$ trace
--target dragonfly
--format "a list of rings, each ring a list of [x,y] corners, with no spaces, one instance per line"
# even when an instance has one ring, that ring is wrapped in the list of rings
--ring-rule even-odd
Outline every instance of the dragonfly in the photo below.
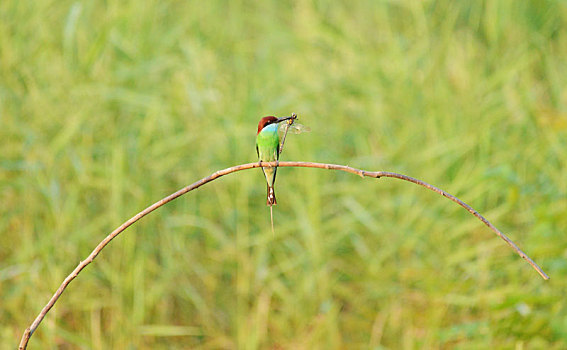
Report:
[[[294,122],[297,118],[297,114],[292,113],[288,120],[284,124],[284,122],[280,123],[278,129],[278,133],[281,139],[279,153],[282,153],[283,147],[287,133],[290,132],[294,134],[298,134],[312,131],[309,127],[299,123]]]

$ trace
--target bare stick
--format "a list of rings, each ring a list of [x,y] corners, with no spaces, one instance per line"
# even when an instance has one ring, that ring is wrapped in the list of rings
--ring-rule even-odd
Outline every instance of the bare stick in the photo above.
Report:
[[[285,131],[283,135],[283,137],[280,144],[278,155],[282,153],[284,145],[289,128],[292,123],[293,125],[293,123],[297,117],[298,116],[294,113],[291,114],[291,119],[287,121],[286,122]]]
[[[242,164],[218,171],[172,194],[153,204],[131,218],[112,232],[102,241],[98,245],[85,260],[81,261],[71,274],[67,276],[55,293],[30,326],[25,330],[19,346],[20,350],[26,349],[28,343],[31,336],[67,287],[87,265],[89,265],[109,242],[131,225],[153,211],[167,203],[187,193],[222,176],[238,171],[266,166],[318,168],[343,171],[365,177],[371,177],[375,178],[388,177],[411,182],[433,191],[449,199],[463,207],[487,226],[509,245],[517,254],[528,262],[545,280],[549,279],[548,275],[509,238],[505,235],[474,209],[456,197],[438,188],[420,180],[401,174],[381,171],[375,172],[367,171],[341,165],[306,162],[286,162],[262,162]]]
[[[290,124],[286,122],[285,131],[282,138],[282,141],[281,141],[278,153],[278,155],[282,153],[285,141],[289,128]]]

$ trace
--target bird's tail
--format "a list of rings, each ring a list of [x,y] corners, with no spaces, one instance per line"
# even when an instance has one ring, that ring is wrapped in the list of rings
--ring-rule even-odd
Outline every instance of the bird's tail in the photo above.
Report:
[[[271,226],[273,235],[275,235],[274,225],[273,212],[273,206],[268,207],[270,208],[270,212]]]
[[[277,205],[277,203],[273,186],[271,186],[267,185],[267,206]]]

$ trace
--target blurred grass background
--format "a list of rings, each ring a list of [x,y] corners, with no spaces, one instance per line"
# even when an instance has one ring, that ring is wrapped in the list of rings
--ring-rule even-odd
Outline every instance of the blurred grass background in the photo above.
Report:
[[[264,115],[297,113],[313,132],[288,138],[282,159],[325,162],[405,173],[441,187],[473,206],[513,239],[553,278],[546,283],[499,238],[463,209],[427,190],[391,179],[361,179],[353,175],[310,169],[280,169],[277,182],[276,233],[272,236],[261,171],[252,170],[226,176],[165,206],[119,236],[70,286],[31,339],[30,349],[164,349],[168,348],[383,349],[449,348],[558,349],[567,348],[567,237],[567,189],[564,167],[567,143],[567,6],[561,1],[369,1],[349,2],[304,1],[0,1],[0,348],[12,348],[67,274],[113,229],[151,203],[219,169],[257,160],[254,146],[257,122]]]

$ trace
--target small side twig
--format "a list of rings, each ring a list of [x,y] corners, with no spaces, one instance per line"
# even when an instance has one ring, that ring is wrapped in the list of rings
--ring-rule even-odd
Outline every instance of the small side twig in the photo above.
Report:
[[[292,119],[288,120],[290,121],[286,121],[285,129],[279,148],[278,155],[282,153],[287,134],[289,130],[290,125],[293,124],[293,123],[297,117],[298,116],[294,113],[292,113],[291,116]]]
[[[306,162],[295,162],[285,161],[283,162],[258,162],[239,165],[218,171],[168,196],[153,204],[131,218],[113,231],[102,241],[96,247],[85,260],[81,261],[75,269],[66,278],[30,326],[25,330],[19,346],[20,350],[26,349],[29,339],[47,314],[57,301],[68,286],[86,266],[90,264],[108,243],[126,229],[140,219],[165,204],[189,192],[222,176],[238,171],[266,166],[318,168],[343,171],[363,177],[371,177],[375,178],[388,177],[410,182],[429,189],[449,199],[464,208],[481,221],[509,245],[517,254],[528,262],[545,280],[550,279],[548,275],[508,237],[499,230],[473,208],[456,197],[442,190],[423,181],[401,174],[381,171],[375,172],[367,171],[341,165]]]

